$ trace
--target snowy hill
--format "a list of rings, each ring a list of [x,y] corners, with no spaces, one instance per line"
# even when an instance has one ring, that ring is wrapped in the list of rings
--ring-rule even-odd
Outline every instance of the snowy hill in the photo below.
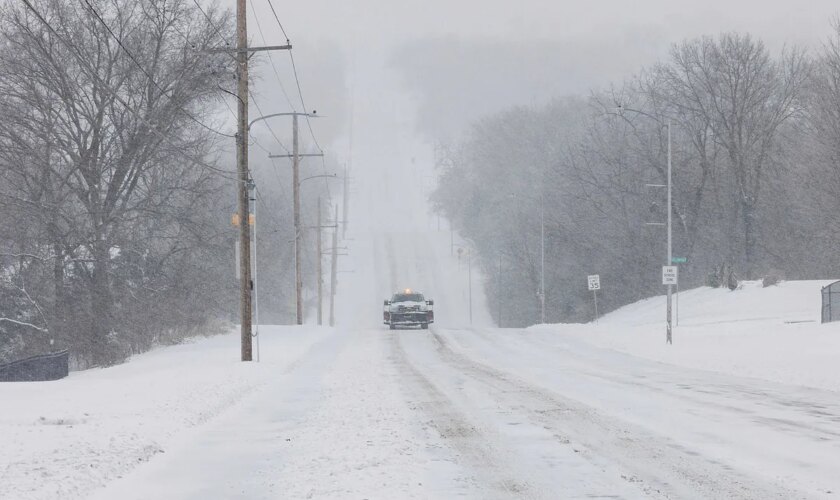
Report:
[[[820,289],[833,281],[819,280],[815,281],[789,281],[765,288],[758,282],[746,282],[736,291],[703,287],[683,292],[675,302],[674,345],[665,345],[665,296],[654,297],[624,307],[602,317],[597,323],[584,325],[545,325],[531,328],[537,332],[562,333],[598,346],[668,363],[798,385],[834,390],[840,390],[840,368],[837,361],[840,350],[840,324],[820,324]]]

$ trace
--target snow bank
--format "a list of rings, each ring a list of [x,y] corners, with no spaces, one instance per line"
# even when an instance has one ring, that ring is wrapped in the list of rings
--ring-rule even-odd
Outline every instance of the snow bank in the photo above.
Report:
[[[236,404],[302,355],[330,330],[310,328],[303,330],[286,327],[261,327],[263,363],[241,363],[238,333],[196,340],[192,343],[158,349],[135,357],[128,363],[110,368],[72,372],[68,378],[56,382],[0,383],[0,498],[76,498],[85,496],[159,453],[163,453],[175,438]]]
[[[840,323],[820,324],[821,288],[833,281],[791,281],[764,288],[757,282],[747,282],[739,289],[734,291],[704,287],[682,292],[675,303],[674,345],[665,344],[665,296],[654,297],[622,308],[604,316],[597,323],[584,325],[541,325],[528,330],[543,335],[563,334],[599,346],[663,362],[735,375],[759,378],[784,383],[840,391]]]

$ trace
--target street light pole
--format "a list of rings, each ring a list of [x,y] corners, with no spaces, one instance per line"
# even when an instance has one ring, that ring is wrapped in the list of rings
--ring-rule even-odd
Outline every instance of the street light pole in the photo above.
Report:
[[[302,183],[310,179],[323,178],[335,178],[338,174],[321,174],[299,179],[298,169],[295,169],[295,187],[294,192],[295,198],[296,218],[295,233],[296,231],[295,247],[296,289],[296,310],[302,311],[301,289],[302,283],[300,272],[300,237],[303,229],[300,225],[299,214],[300,194],[300,187]],[[317,253],[318,257],[316,269],[318,297],[317,318],[318,325],[322,325],[322,282],[321,255],[321,231],[324,227],[321,222],[321,199],[319,196],[318,201],[317,219],[318,223],[313,227],[318,229],[317,238]],[[302,316],[298,314],[298,325],[302,324]]]
[[[468,265],[468,289],[469,311],[469,316],[470,326],[473,322],[473,313],[472,288],[471,265],[471,260],[472,248],[469,248],[467,253]]]
[[[317,290],[318,301],[317,308],[317,323],[320,327],[323,321],[323,290],[322,267],[322,235],[321,200],[320,195],[318,198],[317,219],[317,253],[316,268]]]
[[[297,325],[303,325],[302,290],[302,281],[300,251],[301,239],[300,216],[299,170],[298,125],[298,117],[295,113],[293,116],[293,150],[292,154],[293,166],[293,216],[295,235],[294,258],[295,256],[295,282],[296,304],[296,321]]]
[[[666,224],[667,236],[667,259],[666,266],[673,266],[672,243],[672,213],[673,211],[672,200],[672,121],[669,117],[666,122],[667,132],[667,220]],[[666,313],[666,344],[672,344],[672,310],[673,288],[673,284],[667,284]],[[618,108],[619,116],[625,110],[637,113],[655,120],[659,125],[661,131],[661,121],[648,113],[636,109],[626,108],[619,104]]]
[[[545,249],[545,237],[544,204],[541,198],[541,266],[540,289],[540,320],[541,324],[545,324]]]
[[[299,326],[303,324],[302,290],[302,282],[300,258],[301,231],[300,220],[299,170],[300,158],[306,156],[322,156],[322,154],[312,155],[299,154],[298,133],[298,116],[312,117],[316,117],[314,110],[312,114],[304,112],[291,112],[275,113],[259,117],[251,121],[247,126],[248,130],[255,122],[281,116],[292,116],[293,120],[293,150],[291,155],[269,155],[269,158],[284,157],[291,156],[293,163],[293,186],[294,190],[293,197],[294,211],[293,215],[295,235],[294,246],[295,268],[296,314],[296,322]]]
[[[667,205],[668,209],[667,220],[667,266],[672,266],[672,183],[672,157],[671,134],[671,120],[668,118],[667,125],[668,150],[667,153]],[[672,304],[673,284],[667,284],[667,325],[666,342],[672,345]]]

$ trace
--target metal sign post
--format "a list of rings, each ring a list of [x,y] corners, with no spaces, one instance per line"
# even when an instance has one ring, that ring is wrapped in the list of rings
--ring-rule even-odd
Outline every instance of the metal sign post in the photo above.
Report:
[[[680,292],[679,287],[679,283],[676,283],[676,312],[675,310],[676,318],[676,326],[679,326],[679,296]],[[671,260],[671,264],[682,264],[687,263],[687,257],[674,257],[672,256]]]
[[[594,320],[596,323],[598,318],[597,295],[597,291],[600,290],[600,275],[589,275],[587,279],[588,283],[588,289],[593,292],[594,304]]]
[[[669,266],[662,266],[662,283],[668,287],[667,300],[667,332],[666,343],[671,344],[672,342],[672,287],[678,283],[678,266],[669,265]]]

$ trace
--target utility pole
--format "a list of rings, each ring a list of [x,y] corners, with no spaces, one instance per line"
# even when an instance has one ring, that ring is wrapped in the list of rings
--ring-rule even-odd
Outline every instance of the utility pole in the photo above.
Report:
[[[323,156],[323,153],[303,154],[299,153],[299,137],[298,116],[315,117],[314,110],[312,115],[305,112],[291,112],[270,114],[259,119],[265,119],[278,116],[293,116],[293,150],[291,155],[269,155],[269,158],[291,158],[293,163],[293,216],[295,237],[294,242],[295,276],[296,316],[296,325],[303,325],[302,279],[301,268],[301,244],[302,230],[300,222],[300,175],[299,170],[301,157]]]
[[[322,266],[322,232],[321,201],[321,197],[318,198],[317,221],[317,256],[316,265],[317,287],[318,302],[317,307],[317,324],[320,326],[323,322],[322,318],[323,316],[323,289]]]
[[[252,323],[252,298],[253,284],[251,278],[251,250],[250,239],[248,185],[250,177],[248,165],[248,133],[250,126],[248,119],[248,100],[249,94],[248,81],[248,57],[250,52],[276,50],[291,50],[291,45],[260,47],[249,48],[247,40],[247,27],[246,0],[237,0],[236,15],[237,41],[235,50],[237,66],[237,95],[238,105],[236,147],[237,177],[237,198],[239,225],[240,315],[241,327],[241,361],[252,361],[252,339],[251,335]],[[206,51],[211,53],[232,52],[230,48],[217,48]]]
[[[249,179],[247,139],[248,115],[248,67],[246,9],[246,0],[237,0],[237,84],[238,106],[238,132],[236,138],[237,146],[236,151],[237,163],[240,258],[240,306],[241,336],[241,361],[252,361],[252,341],[251,332],[252,326],[251,295],[252,291],[251,272],[251,262],[248,183]]]
[[[336,203],[335,208],[335,219],[336,223],[332,238],[332,250],[331,273],[331,285],[330,308],[330,316],[329,320],[330,326],[335,326],[335,301],[337,281],[338,242],[338,206]]]

